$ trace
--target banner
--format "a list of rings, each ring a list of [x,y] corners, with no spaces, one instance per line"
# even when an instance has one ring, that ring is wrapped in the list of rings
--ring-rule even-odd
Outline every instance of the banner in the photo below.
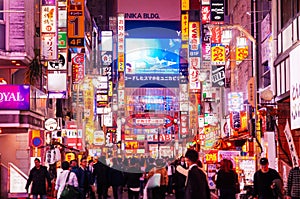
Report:
[[[294,143],[293,138],[289,124],[288,119],[286,121],[285,130],[284,128],[284,133],[286,137],[288,145],[288,149],[289,148],[292,160],[293,168],[300,166],[298,164],[298,157],[296,149]]]

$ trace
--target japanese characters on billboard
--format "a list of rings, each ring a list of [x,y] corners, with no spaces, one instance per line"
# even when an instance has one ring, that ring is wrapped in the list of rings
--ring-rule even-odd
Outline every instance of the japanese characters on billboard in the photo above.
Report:
[[[224,8],[225,8],[224,4],[224,0],[211,0],[211,22],[217,24],[223,24],[224,22]]]
[[[225,65],[225,46],[224,46],[220,44],[216,44],[212,43],[211,46],[211,64],[214,65]]]
[[[120,72],[124,72],[124,64],[125,66],[124,54],[125,36],[125,23],[124,14],[119,14],[118,17],[117,21],[118,27],[117,31],[118,31],[117,43],[118,59],[118,71]]]
[[[84,30],[85,32],[84,25],[84,9],[85,1],[83,0],[71,0],[73,1],[68,1],[68,43],[69,47],[83,47],[84,45]]]
[[[189,22],[189,57],[200,57],[200,22]]]
[[[84,77],[84,54],[82,53],[73,53],[71,54],[72,70],[72,83],[75,84],[79,83]]]
[[[41,38],[41,59],[44,60],[56,60],[57,58],[57,42],[56,33],[42,33]]]
[[[189,85],[190,91],[195,92],[200,92],[201,87],[201,83],[199,77],[200,71],[199,73],[200,67],[200,57],[190,57],[189,60],[190,67],[189,70]]]
[[[44,60],[53,60],[57,59],[57,9],[55,4],[55,0],[48,1],[44,0],[43,0],[41,8],[41,46],[40,50],[41,54],[41,59]]]

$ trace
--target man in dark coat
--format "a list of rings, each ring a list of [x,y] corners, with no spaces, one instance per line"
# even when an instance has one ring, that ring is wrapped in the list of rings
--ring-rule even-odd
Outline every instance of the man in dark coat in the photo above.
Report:
[[[88,170],[87,163],[87,159],[88,158],[84,157],[80,160],[80,166],[78,169],[78,183],[80,194],[80,199],[84,199],[86,198],[86,194],[89,193],[89,189],[90,190],[92,185],[94,182],[92,175],[92,173]]]
[[[31,194],[33,195],[33,199],[37,199],[39,194],[41,199],[46,199],[47,192],[46,187],[46,179],[48,183],[48,189],[51,190],[51,182],[50,175],[47,169],[47,167],[41,165],[40,160],[37,158],[35,158],[34,163],[35,163],[35,167],[33,167],[30,171],[29,177],[26,184],[25,188],[27,191],[28,193],[28,189],[32,181],[32,183]]]
[[[187,164],[189,168],[185,190],[185,199],[197,199],[195,198],[204,199],[210,199],[210,192],[206,176],[204,172],[198,167],[196,163],[199,157],[198,152],[194,150],[188,150],[185,155],[185,159]]]
[[[93,177],[94,177],[96,181],[97,189],[98,199],[107,199],[108,197],[109,179],[109,175],[110,169],[106,163],[106,159],[105,156],[101,156],[99,159],[95,159],[95,162],[93,166],[94,168],[93,173]]]

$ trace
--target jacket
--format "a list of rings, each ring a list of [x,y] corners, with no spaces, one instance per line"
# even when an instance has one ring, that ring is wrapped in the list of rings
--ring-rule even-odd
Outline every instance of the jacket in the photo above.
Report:
[[[210,199],[210,192],[206,176],[204,172],[197,167],[197,165],[191,167],[188,173],[187,180],[187,182],[185,190],[185,199],[206,199]]]
[[[44,195],[47,193],[46,186],[46,181],[47,179],[48,187],[51,187],[51,181],[49,173],[47,169],[47,167],[41,165],[39,169],[38,169],[35,167],[30,170],[29,178],[28,179],[25,188],[27,191],[32,181],[32,183],[31,194],[36,195],[36,194],[40,194]]]

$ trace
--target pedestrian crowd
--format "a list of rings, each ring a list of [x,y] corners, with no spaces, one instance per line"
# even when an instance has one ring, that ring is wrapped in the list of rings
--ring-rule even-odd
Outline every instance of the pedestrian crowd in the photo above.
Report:
[[[100,157],[96,156],[92,159],[88,161],[86,157],[81,158],[79,164],[77,160],[65,161],[61,162],[61,171],[57,171],[57,176],[55,180],[54,195],[57,199],[62,199],[66,185],[75,187],[78,192],[78,199],[105,199],[109,198],[108,191],[111,186],[114,199],[122,199],[123,194],[126,190],[129,199],[163,199],[168,195],[175,195],[175,199],[211,199],[211,194],[208,182],[208,177],[202,167],[202,163],[199,159],[198,152],[194,150],[187,150],[186,155],[174,160],[166,158],[161,159],[147,158],[136,158],[134,157],[125,159],[117,158],[113,158],[109,162],[104,155]],[[253,182],[253,189],[250,197],[257,199],[281,199],[285,197],[288,199],[300,199],[300,171],[298,166],[290,170],[286,190],[283,187],[283,182],[281,177],[275,169],[269,168],[269,162],[267,158],[261,158],[259,162],[261,168],[255,172]],[[220,168],[217,172],[216,177],[214,181],[219,192],[219,199],[235,199],[240,190],[240,185],[238,180],[238,176],[230,160],[223,159],[220,164]],[[51,179],[46,167],[41,165],[40,161],[37,157],[34,161],[35,165],[30,171],[29,177],[25,188],[27,192],[32,182],[31,193],[34,199],[39,198],[46,199],[47,189],[51,189]]]

